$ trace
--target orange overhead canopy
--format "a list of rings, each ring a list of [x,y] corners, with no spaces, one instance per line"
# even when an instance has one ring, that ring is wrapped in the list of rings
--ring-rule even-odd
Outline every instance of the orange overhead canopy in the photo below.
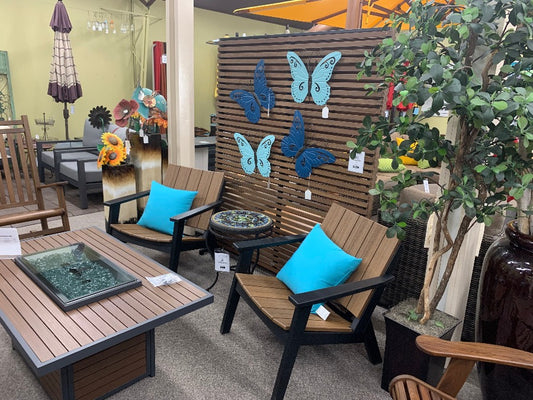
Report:
[[[242,15],[247,13],[293,21],[305,22],[349,29],[382,27],[392,13],[404,13],[409,9],[411,0],[292,0],[259,6],[237,9],[233,13]],[[436,0],[440,3],[447,2],[444,0]]]

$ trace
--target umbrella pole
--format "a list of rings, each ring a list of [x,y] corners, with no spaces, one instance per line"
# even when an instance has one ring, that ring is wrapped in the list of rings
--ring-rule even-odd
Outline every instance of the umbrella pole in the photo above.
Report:
[[[67,102],[64,102],[63,117],[64,115],[65,125],[65,130],[66,140],[70,140],[69,139],[68,125],[69,111],[67,107]]]

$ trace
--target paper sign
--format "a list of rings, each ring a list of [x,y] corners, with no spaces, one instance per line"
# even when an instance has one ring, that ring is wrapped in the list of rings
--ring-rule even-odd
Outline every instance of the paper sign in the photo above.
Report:
[[[225,272],[229,272],[230,270],[230,257],[228,252],[223,250],[218,249],[220,250],[215,250],[214,256],[215,262],[215,270],[218,271]]]
[[[361,153],[356,153],[356,155],[355,159],[353,159],[349,158],[348,169],[348,171],[358,173],[363,173],[364,170],[365,152],[359,152]]]
[[[316,311],[316,313],[321,319],[325,320],[329,317],[330,313],[325,307],[321,305]]]
[[[329,108],[326,106],[324,106],[322,110],[322,118],[325,119],[329,118]]]
[[[425,193],[430,193],[430,189],[428,179],[424,179],[423,182],[424,189]]]
[[[166,274],[154,277],[146,277],[146,278],[153,286],[158,287],[156,286],[168,285],[179,282],[182,280],[179,275],[178,275],[174,273],[168,273]]]
[[[304,197],[307,200],[311,200],[312,194],[310,190],[308,188],[305,192]]]

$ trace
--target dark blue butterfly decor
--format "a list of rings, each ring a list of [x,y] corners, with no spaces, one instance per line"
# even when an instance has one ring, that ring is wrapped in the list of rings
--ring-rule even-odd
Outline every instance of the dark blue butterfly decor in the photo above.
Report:
[[[230,98],[238,103],[244,110],[245,115],[250,122],[255,123],[259,121],[261,114],[261,107],[265,108],[268,112],[275,106],[275,96],[273,90],[267,86],[267,84],[264,67],[264,60],[261,59],[256,66],[254,74],[254,92],[252,93],[241,89],[233,90],[230,94]]]
[[[308,148],[304,147],[305,135],[303,118],[300,111],[296,110],[294,113],[293,122],[288,136],[283,138],[281,144],[281,149],[284,155],[288,157],[296,157],[295,168],[298,175],[303,178],[309,177],[312,171],[312,168],[320,166],[327,163],[334,163],[336,160],[335,156],[327,150],[319,148]]]

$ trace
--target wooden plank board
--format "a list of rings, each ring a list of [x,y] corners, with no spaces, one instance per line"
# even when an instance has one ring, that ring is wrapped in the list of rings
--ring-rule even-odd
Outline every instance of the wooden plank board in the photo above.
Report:
[[[373,200],[368,192],[375,184],[378,154],[366,150],[363,173],[348,172],[349,152],[346,142],[355,138],[365,116],[375,117],[384,111],[384,94],[368,96],[364,85],[378,80],[373,77],[357,80],[357,67],[364,58],[364,54],[391,33],[377,30],[359,30],[223,39],[219,44],[218,68],[217,130],[216,169],[224,172],[226,180],[223,209],[248,209],[265,213],[274,219],[273,235],[278,235],[295,229],[291,225],[295,220],[281,218],[285,209],[290,207],[294,215],[309,220],[308,212],[312,210],[311,224],[300,224],[295,230],[309,231],[309,227],[322,220],[333,202],[338,202],[365,216],[371,216]],[[287,58],[287,51],[295,51],[306,65],[310,75],[320,60],[331,51],[340,51],[343,55],[334,68],[329,84],[331,92],[328,102],[329,118],[322,119],[322,107],[315,104],[310,95],[301,103],[296,103],[291,96],[292,77]],[[305,129],[305,147],[324,148],[336,157],[336,162],[313,168],[310,178],[300,178],[295,171],[295,160],[285,156],[281,150],[281,140],[289,134],[296,109],[302,113]],[[255,124],[247,120],[243,109],[228,96],[235,88],[253,92],[254,71],[260,59],[264,60],[267,85],[274,90],[277,105],[268,112],[261,108],[261,119]],[[243,133],[255,151],[262,138],[272,133],[276,139],[270,153],[271,174],[269,179],[256,172],[247,176],[241,166],[241,155],[233,136],[235,132]],[[259,265],[277,272],[287,258],[285,253],[276,254],[273,261],[271,252],[261,252]],[[311,190],[311,199],[304,199],[305,190]]]
[[[67,312],[62,311],[12,260],[0,260],[0,312],[1,322],[19,346],[23,355],[38,376],[45,374],[108,348],[132,337],[212,302],[212,295],[187,280],[163,287],[154,287],[146,280],[146,276],[155,276],[170,272],[165,267],[142,255],[98,229],[92,228],[63,233],[21,242],[22,250],[26,254],[80,242],[85,243],[128,272],[142,280],[142,286]]]

